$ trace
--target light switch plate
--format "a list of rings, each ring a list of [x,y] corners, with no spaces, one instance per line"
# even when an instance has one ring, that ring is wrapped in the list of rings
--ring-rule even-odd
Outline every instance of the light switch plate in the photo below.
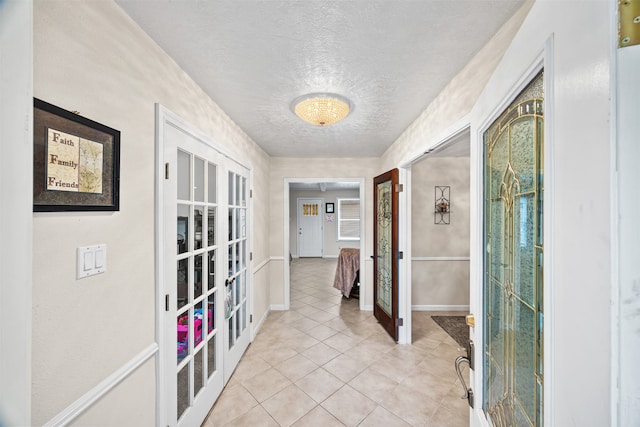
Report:
[[[77,248],[77,279],[83,278],[106,272],[107,258],[107,247],[105,243],[96,245]]]

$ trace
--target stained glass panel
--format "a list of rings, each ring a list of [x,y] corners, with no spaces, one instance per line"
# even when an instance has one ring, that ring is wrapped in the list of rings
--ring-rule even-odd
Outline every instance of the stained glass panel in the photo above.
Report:
[[[543,78],[541,73],[516,99],[489,128],[484,135],[485,170],[484,207],[485,229],[484,340],[485,347],[484,396],[483,406],[494,426],[542,426],[543,330],[542,299],[543,274],[542,219],[543,181],[542,133],[543,117]]]
[[[377,185],[377,196],[378,204],[377,208],[378,216],[376,223],[377,231],[377,279],[377,303],[390,317],[392,314],[392,256],[391,250],[392,234],[392,188],[390,180]]]

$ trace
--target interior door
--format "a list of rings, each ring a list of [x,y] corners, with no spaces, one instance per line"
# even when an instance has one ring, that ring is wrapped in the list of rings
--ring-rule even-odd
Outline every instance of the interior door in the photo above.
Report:
[[[544,323],[542,302],[543,292],[543,119],[543,76],[541,72],[488,129],[484,135],[484,168],[485,172],[484,207],[485,252],[483,297],[484,311],[484,329],[483,376],[483,410],[493,426],[541,426],[543,422],[543,380],[544,369],[542,348]]]
[[[399,186],[398,169],[394,169],[374,178],[374,215],[375,219],[374,230],[374,316],[393,338],[396,342],[398,339],[399,322],[398,315],[399,250],[398,241],[398,198]]]
[[[249,295],[248,291],[250,276],[248,267],[250,263],[248,232],[248,209],[249,205],[248,170],[234,162],[228,161],[227,184],[227,190],[226,199],[228,203],[226,211],[228,221],[226,246],[227,260],[227,269],[224,282],[225,293],[224,312],[224,378],[227,383],[250,341],[249,315]]]
[[[163,244],[158,250],[160,368],[158,375],[158,387],[161,398],[159,424],[173,426],[201,425],[238,363],[250,340],[250,301],[251,297],[249,203],[249,170],[214,149],[209,141],[160,107],[159,122],[162,145],[158,162],[160,177],[158,234]]]
[[[322,257],[323,253],[323,224],[322,207],[323,203],[322,199],[318,199],[298,198],[297,203],[298,244],[298,255],[301,257]]]
[[[164,362],[159,382],[165,396],[163,409],[166,413],[166,425],[199,425],[204,419],[224,385],[222,366],[222,332],[220,327],[222,316],[220,291],[223,287],[220,276],[220,247],[219,192],[221,160],[219,153],[184,130],[162,122],[164,138],[163,216],[162,230],[164,242],[161,272],[165,288],[161,294],[163,314],[164,336],[161,342],[161,358]]]

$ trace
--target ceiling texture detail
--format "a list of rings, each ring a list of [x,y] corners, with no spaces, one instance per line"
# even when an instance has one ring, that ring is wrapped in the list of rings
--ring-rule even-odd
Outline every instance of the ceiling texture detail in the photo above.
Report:
[[[523,4],[523,0],[345,0],[339,1],[291,0],[184,0],[116,0],[128,15],[167,52],[240,127],[272,157],[379,157],[395,141],[474,55]],[[291,111],[292,100],[309,93],[336,93],[351,101],[351,112],[344,120],[330,126],[316,126],[303,122]]]

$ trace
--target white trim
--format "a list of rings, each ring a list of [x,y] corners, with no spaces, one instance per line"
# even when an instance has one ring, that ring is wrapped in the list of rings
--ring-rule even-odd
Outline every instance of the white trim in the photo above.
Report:
[[[416,153],[405,162],[400,162],[402,168],[408,168],[421,160],[435,150],[443,147],[466,131],[470,131],[470,115],[467,114],[439,134],[437,137],[433,139],[434,143],[425,151],[416,155]]]
[[[411,308],[412,311],[458,311],[469,312],[470,306],[468,305],[412,305]]]
[[[555,219],[555,157],[554,153],[556,116],[555,111],[555,94],[554,83],[555,79],[554,48],[554,34],[552,33],[545,41],[543,55],[544,81],[544,163],[543,169],[544,177],[544,201],[550,201],[543,204],[543,317],[543,367],[543,423],[548,426],[553,425],[554,401],[554,362],[555,358],[554,333],[555,305],[553,295],[555,288],[552,284],[554,275],[553,250],[556,245]],[[530,77],[534,76],[536,72],[531,72]]]
[[[260,329],[266,320],[271,311],[271,308],[268,308],[264,313],[260,320],[258,321],[253,329],[252,334],[252,341],[258,333]]]
[[[267,258],[261,262],[256,266],[254,267],[253,272],[254,276],[256,274],[263,268],[269,264],[271,260],[270,258]]]
[[[159,348],[158,344],[154,342],[128,362],[81,397],[74,402],[53,418],[44,424],[46,426],[64,426],[69,424],[122,382],[157,353]]]
[[[321,258],[328,259],[336,259],[340,256],[338,255],[323,255],[323,257]]]
[[[410,170],[406,168],[398,168],[398,178],[399,184],[405,189],[398,194],[398,250],[403,253],[403,259],[399,260],[398,276],[398,318],[403,320],[402,326],[399,327],[398,334],[398,344],[411,344],[412,341],[411,296],[412,289],[411,282],[411,241],[410,236],[411,230],[410,185]]]
[[[289,308],[284,304],[274,304],[270,305],[270,311],[287,311]]]
[[[0,97],[3,101],[0,122],[0,233],[3,243],[0,248],[0,425],[32,425],[32,370],[33,338],[32,329],[36,329],[33,324],[33,271],[37,269],[46,271],[50,266],[34,259],[33,222],[33,57],[33,0],[0,2],[0,54],[2,64],[0,68]],[[40,288],[49,288],[49,283],[38,283]],[[46,354],[48,348],[41,349],[38,345],[38,351]],[[45,367],[38,365],[35,370],[39,372]]]
[[[271,256],[269,259],[269,261],[283,261],[285,258],[282,256]]]
[[[412,257],[411,260],[414,261],[466,261],[470,261],[470,257],[469,256],[466,256],[462,257]]]
[[[363,305],[361,309],[363,311],[373,311],[373,305]]]
[[[365,265],[366,232],[365,228],[366,224],[365,211],[366,200],[365,177],[353,177],[349,178],[284,178],[283,183],[283,257],[271,257],[272,260],[277,259],[289,259],[290,253],[290,236],[289,223],[290,183],[342,182],[359,183],[360,211],[360,218],[361,216],[360,229],[361,233],[360,246],[363,250],[360,251],[360,265]],[[284,302],[282,310],[288,310],[290,305],[290,266],[288,262],[283,262],[283,270]],[[361,283],[360,292],[360,310],[365,310],[365,304],[367,288],[366,278],[366,274],[360,274]],[[280,305],[275,306],[280,308]]]

